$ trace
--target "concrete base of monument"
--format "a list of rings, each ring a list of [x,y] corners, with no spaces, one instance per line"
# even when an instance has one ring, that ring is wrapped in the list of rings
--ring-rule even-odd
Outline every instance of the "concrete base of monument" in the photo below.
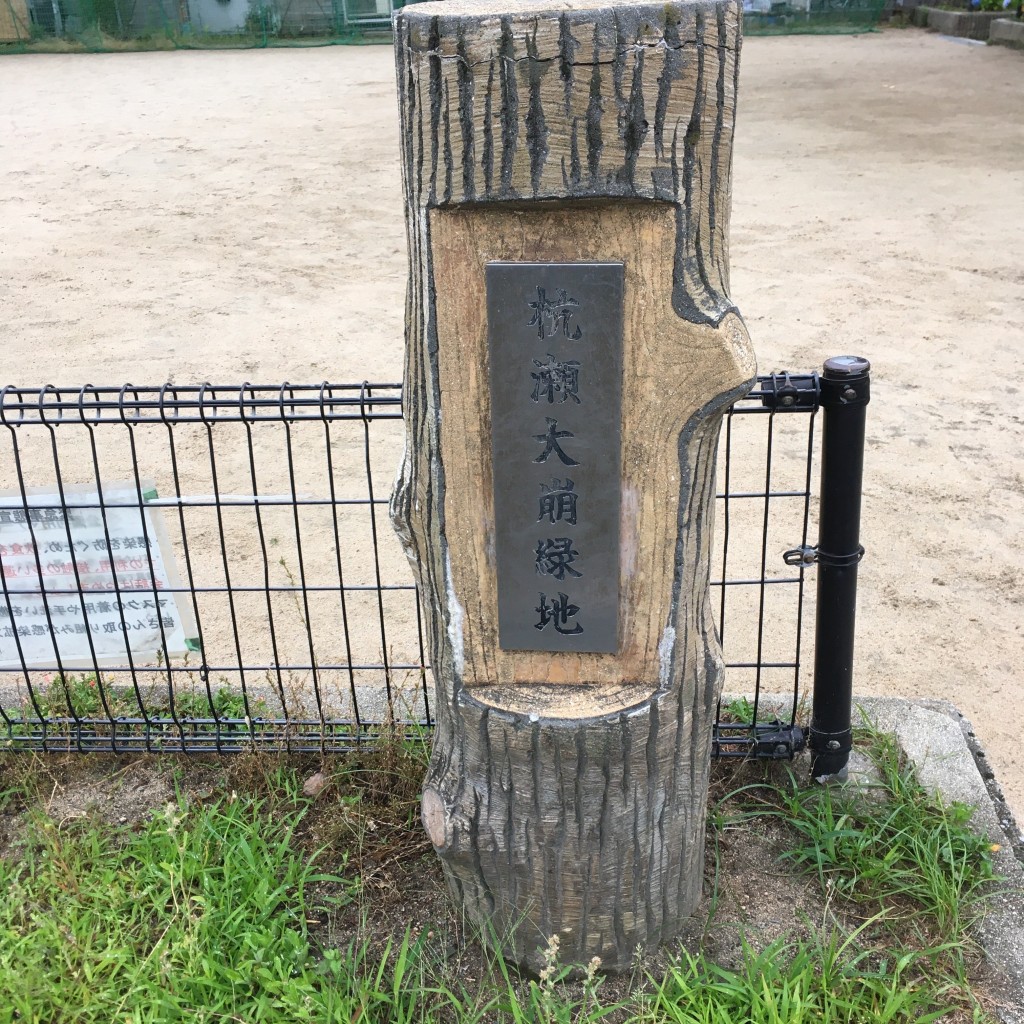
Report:
[[[993,855],[995,873],[1003,878],[1001,893],[992,900],[976,936],[994,973],[1002,976],[1005,1002],[997,1011],[1003,1024],[1024,1024],[1024,834],[1016,823],[970,722],[948,701],[871,697],[857,700],[856,704],[866,723],[893,736],[924,787],[947,803],[960,802],[973,808],[972,827],[999,848]],[[873,779],[870,763],[853,751],[845,785],[861,787],[869,794]],[[783,717],[790,713],[792,698],[761,694],[760,707]],[[797,757],[795,766],[798,776],[806,777],[811,767],[807,750]]]
[[[647,684],[624,683],[568,684],[539,683],[530,685],[477,686],[463,690],[464,694],[489,707],[527,716],[532,719],[571,720],[600,717],[609,714],[615,714],[643,705],[656,695],[658,688]]]

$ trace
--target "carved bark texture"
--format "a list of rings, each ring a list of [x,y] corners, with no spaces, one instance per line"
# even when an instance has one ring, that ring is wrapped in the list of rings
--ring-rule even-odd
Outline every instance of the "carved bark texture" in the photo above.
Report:
[[[727,224],[740,7],[732,1],[657,4],[450,0],[407,7],[396,17],[396,42],[410,261],[405,388],[406,454],[392,501],[392,517],[409,554],[427,609],[437,697],[434,748],[424,792],[424,821],[453,890],[468,912],[520,962],[536,969],[549,936],[559,935],[563,961],[581,963],[599,955],[606,969],[626,969],[635,949],[675,935],[700,898],[711,727],[723,673],[708,597],[715,453],[722,410],[749,386],[756,369],[745,329],[728,296]],[[484,266],[494,259],[551,262],[618,260],[626,267],[623,395],[620,638],[616,655],[503,652],[497,644]]]

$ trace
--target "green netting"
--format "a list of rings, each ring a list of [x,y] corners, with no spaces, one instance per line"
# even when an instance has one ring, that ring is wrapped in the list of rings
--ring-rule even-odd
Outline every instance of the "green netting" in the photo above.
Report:
[[[412,0],[0,0],[0,52],[84,50],[95,51],[189,48],[235,48],[277,46],[309,46],[365,42],[389,37],[391,11]],[[797,0],[793,3],[764,0],[745,0],[744,29],[746,35],[867,31],[879,23],[885,0]]]
[[[0,0],[0,52],[84,50],[95,51],[189,48],[237,48],[279,46],[311,46],[361,42],[390,37],[391,13],[405,0]]]
[[[869,31],[879,24],[886,6],[885,0],[797,0],[793,3],[785,2],[772,2],[768,1],[764,10],[748,9],[744,12],[743,32],[747,36],[782,34],[811,34],[852,33]]]

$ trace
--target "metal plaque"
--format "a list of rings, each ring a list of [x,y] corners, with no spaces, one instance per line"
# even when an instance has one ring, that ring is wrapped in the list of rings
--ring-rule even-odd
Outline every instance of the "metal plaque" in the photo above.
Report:
[[[622,263],[574,263],[556,264],[492,262],[486,268],[499,631],[499,644],[502,649],[560,652],[614,652],[618,650],[620,465],[624,270]]]

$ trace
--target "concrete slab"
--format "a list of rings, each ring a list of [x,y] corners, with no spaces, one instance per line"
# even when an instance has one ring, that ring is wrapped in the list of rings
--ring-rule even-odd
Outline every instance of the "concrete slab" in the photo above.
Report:
[[[1001,45],[1016,48],[1024,49],[1024,20],[1009,18],[1002,18],[994,21],[991,27],[988,42],[992,45]]]
[[[915,12],[915,24],[919,24],[918,11],[922,12],[920,18],[925,19],[928,30],[950,36],[962,37],[983,41],[989,38],[991,27],[996,20],[1004,18],[1004,12],[975,12],[959,10],[949,10],[932,7],[927,8],[919,7]]]
[[[928,24],[930,7],[922,5],[917,5],[911,12],[911,18],[912,24],[918,27],[926,28]]]
[[[1004,1004],[996,1009],[1002,1024],[1024,1024],[1024,835],[1017,825],[971,725],[954,705],[944,701],[891,698],[864,698],[857,701],[858,710],[879,730],[891,733],[914,768],[921,785],[947,803],[960,802],[973,807],[972,827],[998,848],[993,854],[995,872],[1004,879],[976,935],[993,972],[1003,980]],[[861,759],[852,757],[847,784],[871,786],[874,780]],[[793,698],[761,695],[760,707],[773,709],[770,713],[788,717]]]
[[[953,705],[943,701],[910,701],[892,698],[872,698],[859,703],[864,712],[877,728],[891,732],[915,769],[922,786],[946,802],[960,802],[973,807],[972,826],[1000,848],[993,853],[995,871],[1005,879],[981,923],[977,936],[992,969],[1004,978],[1008,1004],[998,1009],[1000,1019],[1007,1024],[1024,1024],[1024,841],[970,724]]]

